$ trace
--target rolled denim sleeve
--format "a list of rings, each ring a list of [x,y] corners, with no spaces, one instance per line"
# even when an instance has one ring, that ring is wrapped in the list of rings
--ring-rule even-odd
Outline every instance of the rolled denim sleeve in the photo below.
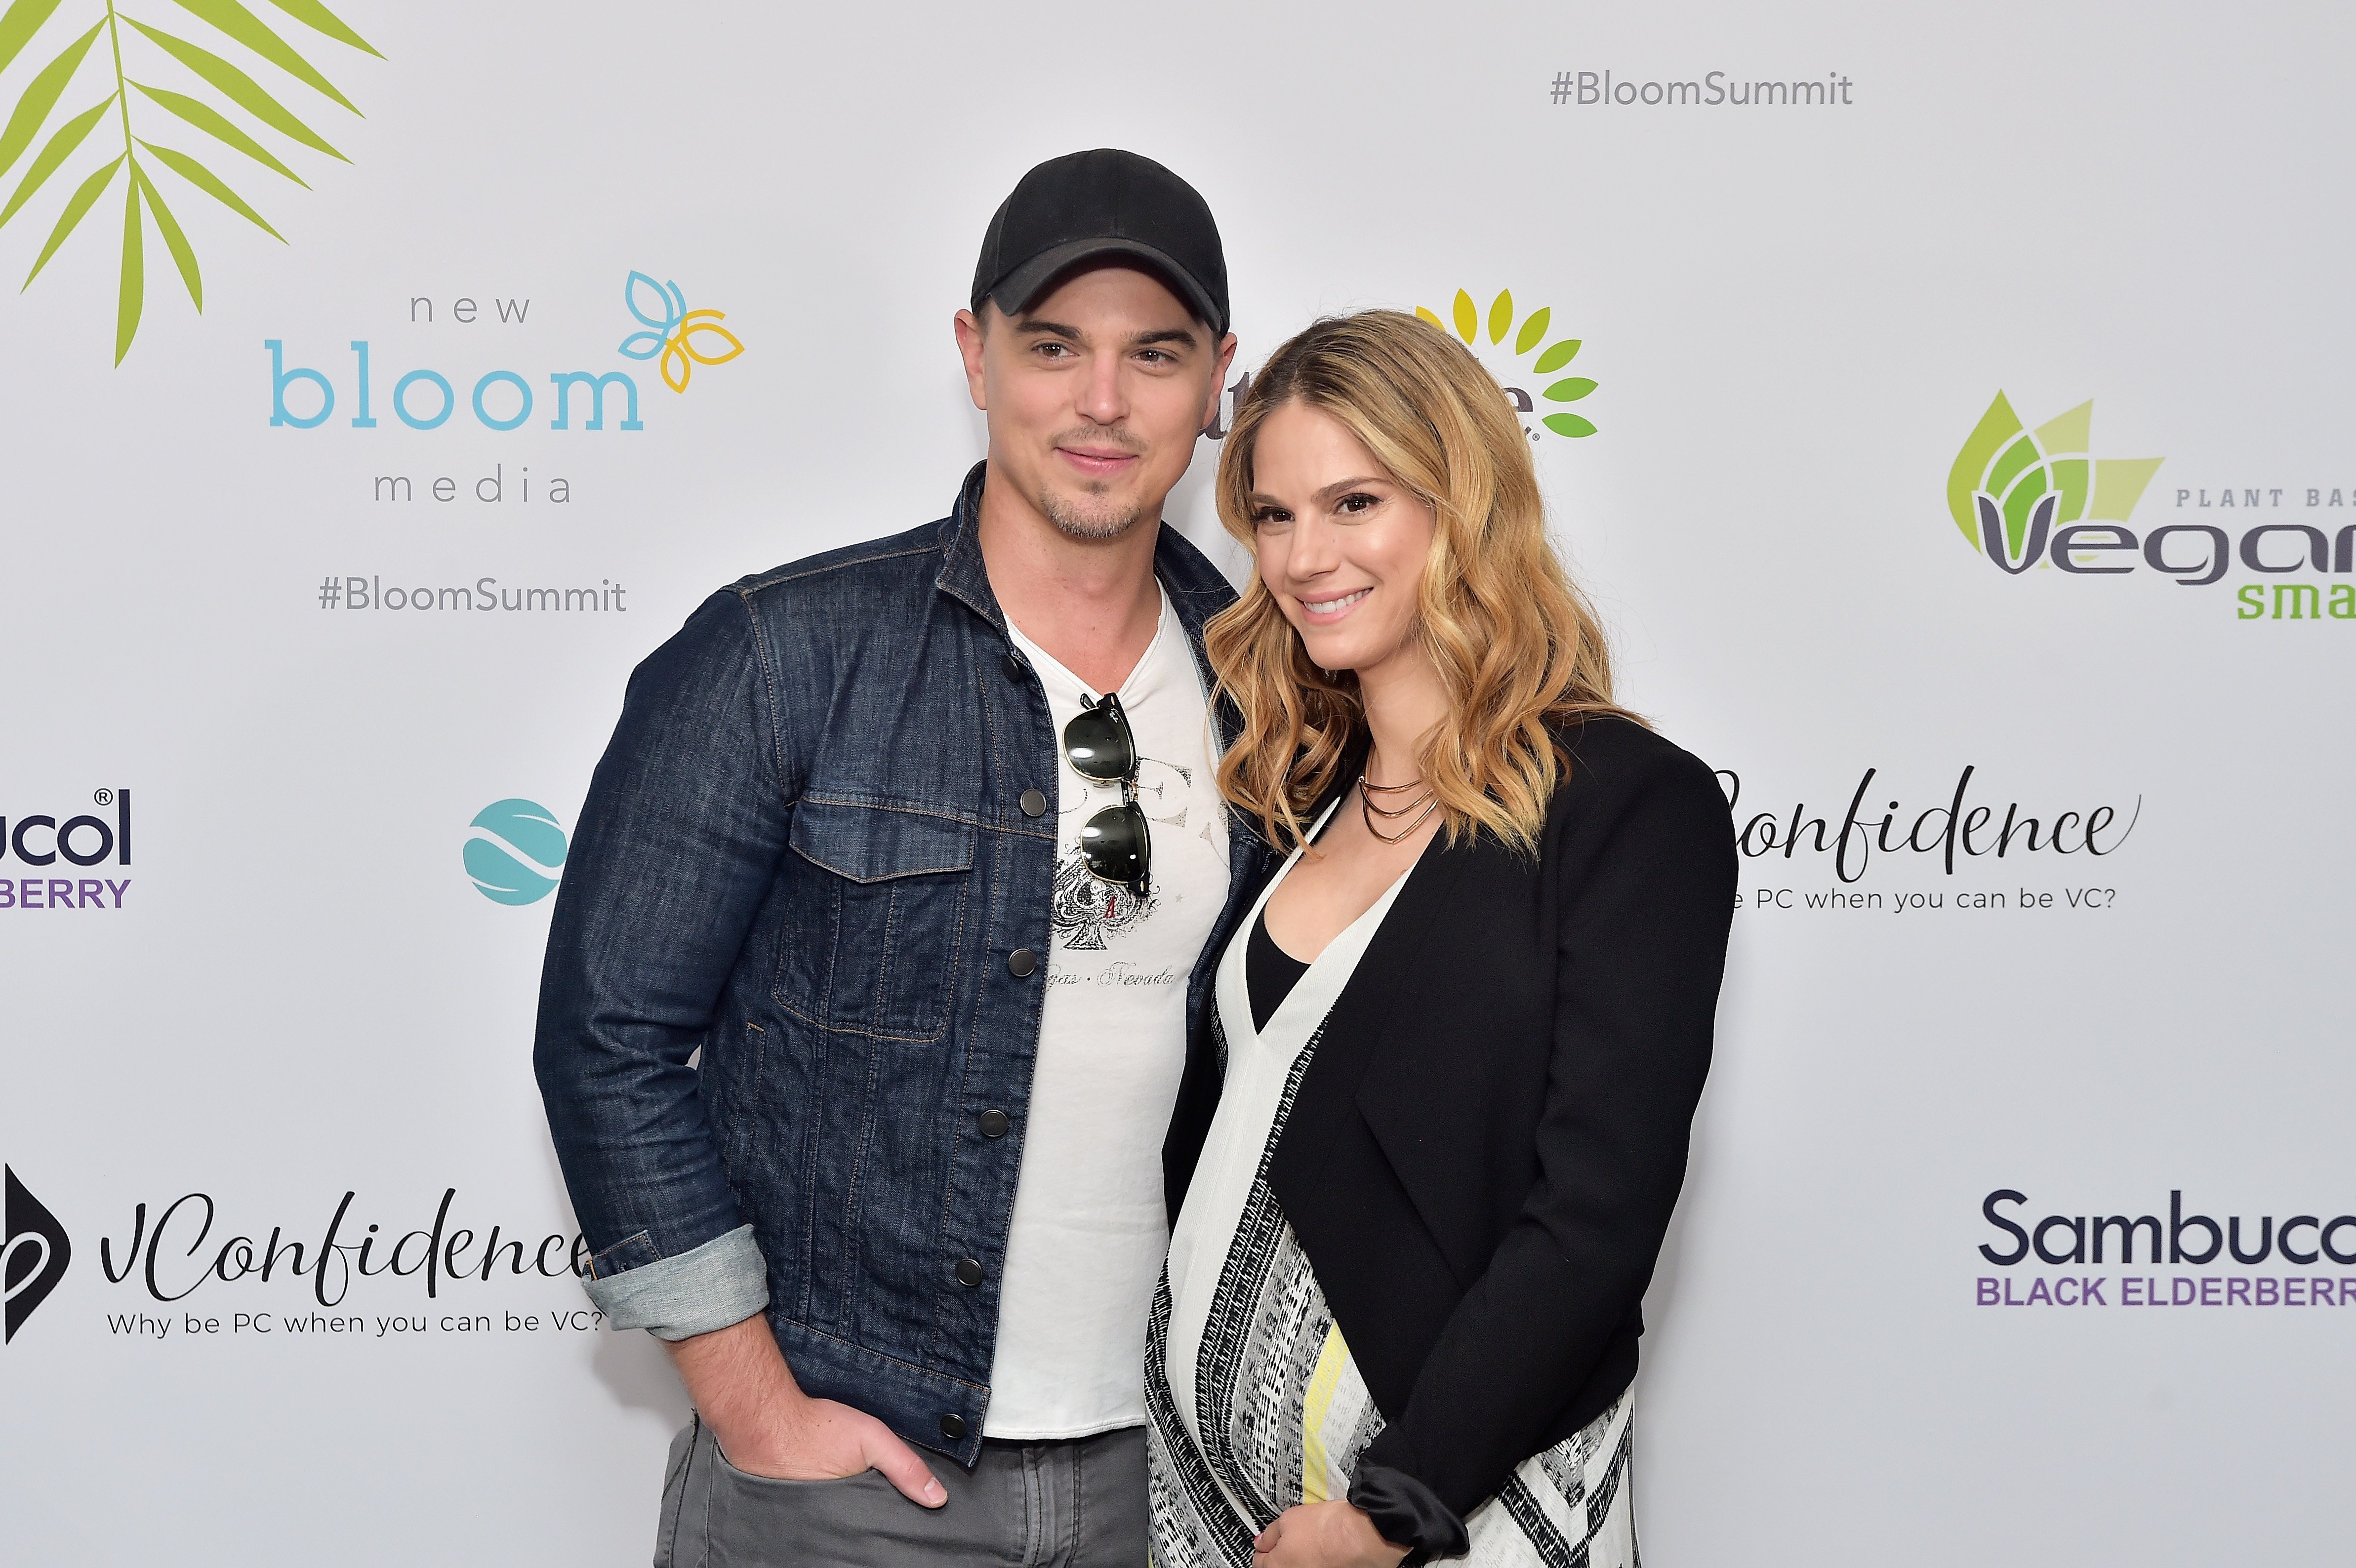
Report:
[[[769,1301],[765,1261],[748,1223],[679,1255],[621,1267],[607,1255],[608,1278],[593,1275],[584,1283],[589,1297],[616,1328],[643,1328],[663,1339],[676,1341],[729,1326],[759,1312]]]
[[[718,592],[633,673],[619,724],[595,772],[566,862],[542,975],[533,1063],[571,1200],[592,1253],[589,1295],[616,1327],[642,1327],[675,1339],[724,1327],[766,1305],[766,1266],[728,1183],[691,1059],[705,1040],[723,992],[785,845],[790,807],[774,698],[750,608],[736,592]]]

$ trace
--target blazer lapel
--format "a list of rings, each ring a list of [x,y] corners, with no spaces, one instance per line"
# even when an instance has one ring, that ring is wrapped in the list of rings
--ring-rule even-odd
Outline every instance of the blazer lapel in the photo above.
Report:
[[[1337,1137],[1356,1115],[1357,1086],[1380,1047],[1402,978],[1417,970],[1425,936],[1451,899],[1474,851],[1469,840],[1451,847],[1437,840],[1426,848],[1358,963],[1347,987],[1322,1027],[1313,1057],[1298,1091],[1269,1164],[1269,1181],[1281,1206],[1299,1227]]]

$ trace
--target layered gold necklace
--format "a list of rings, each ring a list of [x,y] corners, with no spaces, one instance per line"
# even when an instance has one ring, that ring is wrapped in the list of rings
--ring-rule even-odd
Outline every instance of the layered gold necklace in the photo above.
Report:
[[[1417,831],[1438,805],[1436,795],[1421,779],[1396,785],[1372,785],[1363,773],[1357,782],[1363,818],[1370,833],[1385,844],[1398,844]],[[1375,795],[1395,795],[1419,789],[1425,792],[1395,807],[1376,803]],[[1376,821],[1376,816],[1391,822],[1413,813],[1412,819],[1396,833],[1387,833]]]

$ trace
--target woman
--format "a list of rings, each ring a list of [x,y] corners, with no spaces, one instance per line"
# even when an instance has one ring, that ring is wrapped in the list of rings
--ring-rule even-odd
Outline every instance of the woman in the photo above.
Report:
[[[1214,1113],[1179,1119],[1172,1157],[1191,1172],[1150,1335],[1148,1377],[1154,1552],[1160,1566],[1377,1564],[1468,1554],[1478,1563],[1634,1564],[1627,1454],[1641,1300],[1682,1179],[1690,1119],[1704,1080],[1737,873],[1730,820],[1711,771],[1612,705],[1611,668],[1593,618],[1548,547],[1527,439],[1497,385],[1462,346],[1411,316],[1376,311],[1319,323],[1278,350],[1238,410],[1217,477],[1221,518],[1256,556],[1253,583],[1209,628],[1210,657],[1245,726],[1219,768],[1222,791],[1290,854],[1219,963],[1212,1013],[1223,1079]]]

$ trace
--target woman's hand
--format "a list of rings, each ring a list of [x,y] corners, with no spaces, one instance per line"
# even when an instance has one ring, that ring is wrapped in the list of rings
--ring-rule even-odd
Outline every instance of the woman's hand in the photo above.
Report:
[[[1279,1517],[1255,1541],[1255,1568],[1397,1568],[1408,1551],[1380,1537],[1365,1512],[1346,1501],[1337,1500],[1293,1507]]]

